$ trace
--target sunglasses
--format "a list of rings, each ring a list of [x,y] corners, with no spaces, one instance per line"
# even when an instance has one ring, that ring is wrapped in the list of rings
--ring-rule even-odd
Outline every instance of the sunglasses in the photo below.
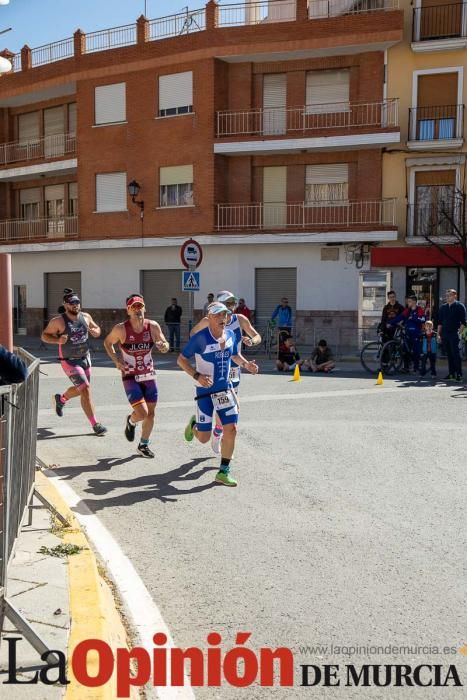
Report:
[[[128,308],[137,309],[142,309],[144,308],[144,304],[138,303],[134,303],[136,304],[130,305],[132,306]]]

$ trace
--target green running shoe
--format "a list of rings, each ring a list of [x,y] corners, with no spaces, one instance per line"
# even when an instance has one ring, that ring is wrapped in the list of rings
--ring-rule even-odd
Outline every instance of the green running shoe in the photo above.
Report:
[[[215,479],[215,481],[229,487],[236,487],[237,485],[237,481],[230,476],[230,474],[220,471],[216,474]]]
[[[194,436],[193,429],[196,423],[196,416],[192,415],[186,427],[184,432],[184,436],[186,441],[190,442],[192,441]]]

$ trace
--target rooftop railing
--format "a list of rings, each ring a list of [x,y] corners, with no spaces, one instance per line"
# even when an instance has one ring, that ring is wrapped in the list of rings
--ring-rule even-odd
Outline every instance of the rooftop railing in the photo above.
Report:
[[[206,30],[206,17],[205,8],[197,10],[189,11],[156,19],[149,20],[149,40],[152,41],[169,37],[174,37],[195,32]]]
[[[222,27],[229,27],[243,25],[253,25],[263,23],[294,21],[296,18],[296,0],[278,0],[270,1],[265,0],[257,2],[249,2],[221,5],[218,8],[218,13],[217,26]]]
[[[309,0],[309,19],[315,19],[326,18],[380,11],[395,10],[399,8],[399,0]]]
[[[76,134],[57,134],[44,137],[33,141],[23,142],[18,141],[0,144],[0,166],[6,165],[17,162],[33,160],[44,158],[53,158],[65,155],[70,155],[76,152]]]
[[[32,67],[36,67],[68,58],[74,56],[74,46],[73,37],[72,37],[36,48],[31,50],[31,61]]]
[[[118,48],[130,45],[136,44],[136,24],[131,24],[118,27],[93,32],[85,34],[85,52],[90,53],[107,50],[113,48]]]
[[[19,219],[12,219],[0,221],[0,242],[18,242],[46,239],[53,239],[58,240],[62,239],[75,238],[78,236],[78,216],[64,216],[55,218],[44,218],[27,220]]]

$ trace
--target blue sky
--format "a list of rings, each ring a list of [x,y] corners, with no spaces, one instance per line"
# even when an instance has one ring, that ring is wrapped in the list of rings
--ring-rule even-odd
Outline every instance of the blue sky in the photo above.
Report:
[[[79,28],[87,32],[133,23],[144,11],[145,0],[10,0],[9,5],[0,6],[0,30],[12,27],[12,31],[0,36],[0,49],[7,48],[17,53],[25,43],[33,48],[71,36],[75,30]],[[146,0],[148,18],[155,18],[179,12],[188,5],[190,9],[202,8],[207,0]]]

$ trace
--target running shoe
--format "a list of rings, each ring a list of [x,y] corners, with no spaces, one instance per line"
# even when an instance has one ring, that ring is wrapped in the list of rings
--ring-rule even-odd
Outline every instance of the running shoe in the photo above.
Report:
[[[127,416],[125,428],[124,433],[126,438],[129,442],[133,442],[135,438],[135,430],[136,426],[131,424],[130,423],[131,414]]]
[[[192,441],[194,436],[193,429],[196,423],[196,416],[192,415],[186,427],[184,432],[184,436],[186,441],[190,442]]]
[[[444,381],[453,381],[455,379],[454,375],[453,375],[450,374],[445,377],[444,376]]]
[[[93,427],[94,434],[98,436],[104,436],[107,432],[107,428],[106,428],[100,423],[96,423]]]
[[[143,457],[148,458],[153,458],[156,456],[155,455],[152,451],[147,444],[142,444],[140,443],[137,448],[137,450]]]
[[[212,432],[211,439],[211,445],[212,449],[215,454],[221,454],[221,442],[223,434],[222,428],[219,429],[216,425]]]
[[[236,487],[237,485],[237,481],[230,476],[231,475],[222,471],[220,471],[216,474],[215,479],[215,481],[229,487]]]
[[[460,374],[456,374],[455,380],[458,382],[464,381],[463,380],[463,376]]]
[[[53,405],[54,405],[57,416],[62,417],[63,417],[63,409],[65,404],[61,401],[60,394],[55,394],[53,398]]]

